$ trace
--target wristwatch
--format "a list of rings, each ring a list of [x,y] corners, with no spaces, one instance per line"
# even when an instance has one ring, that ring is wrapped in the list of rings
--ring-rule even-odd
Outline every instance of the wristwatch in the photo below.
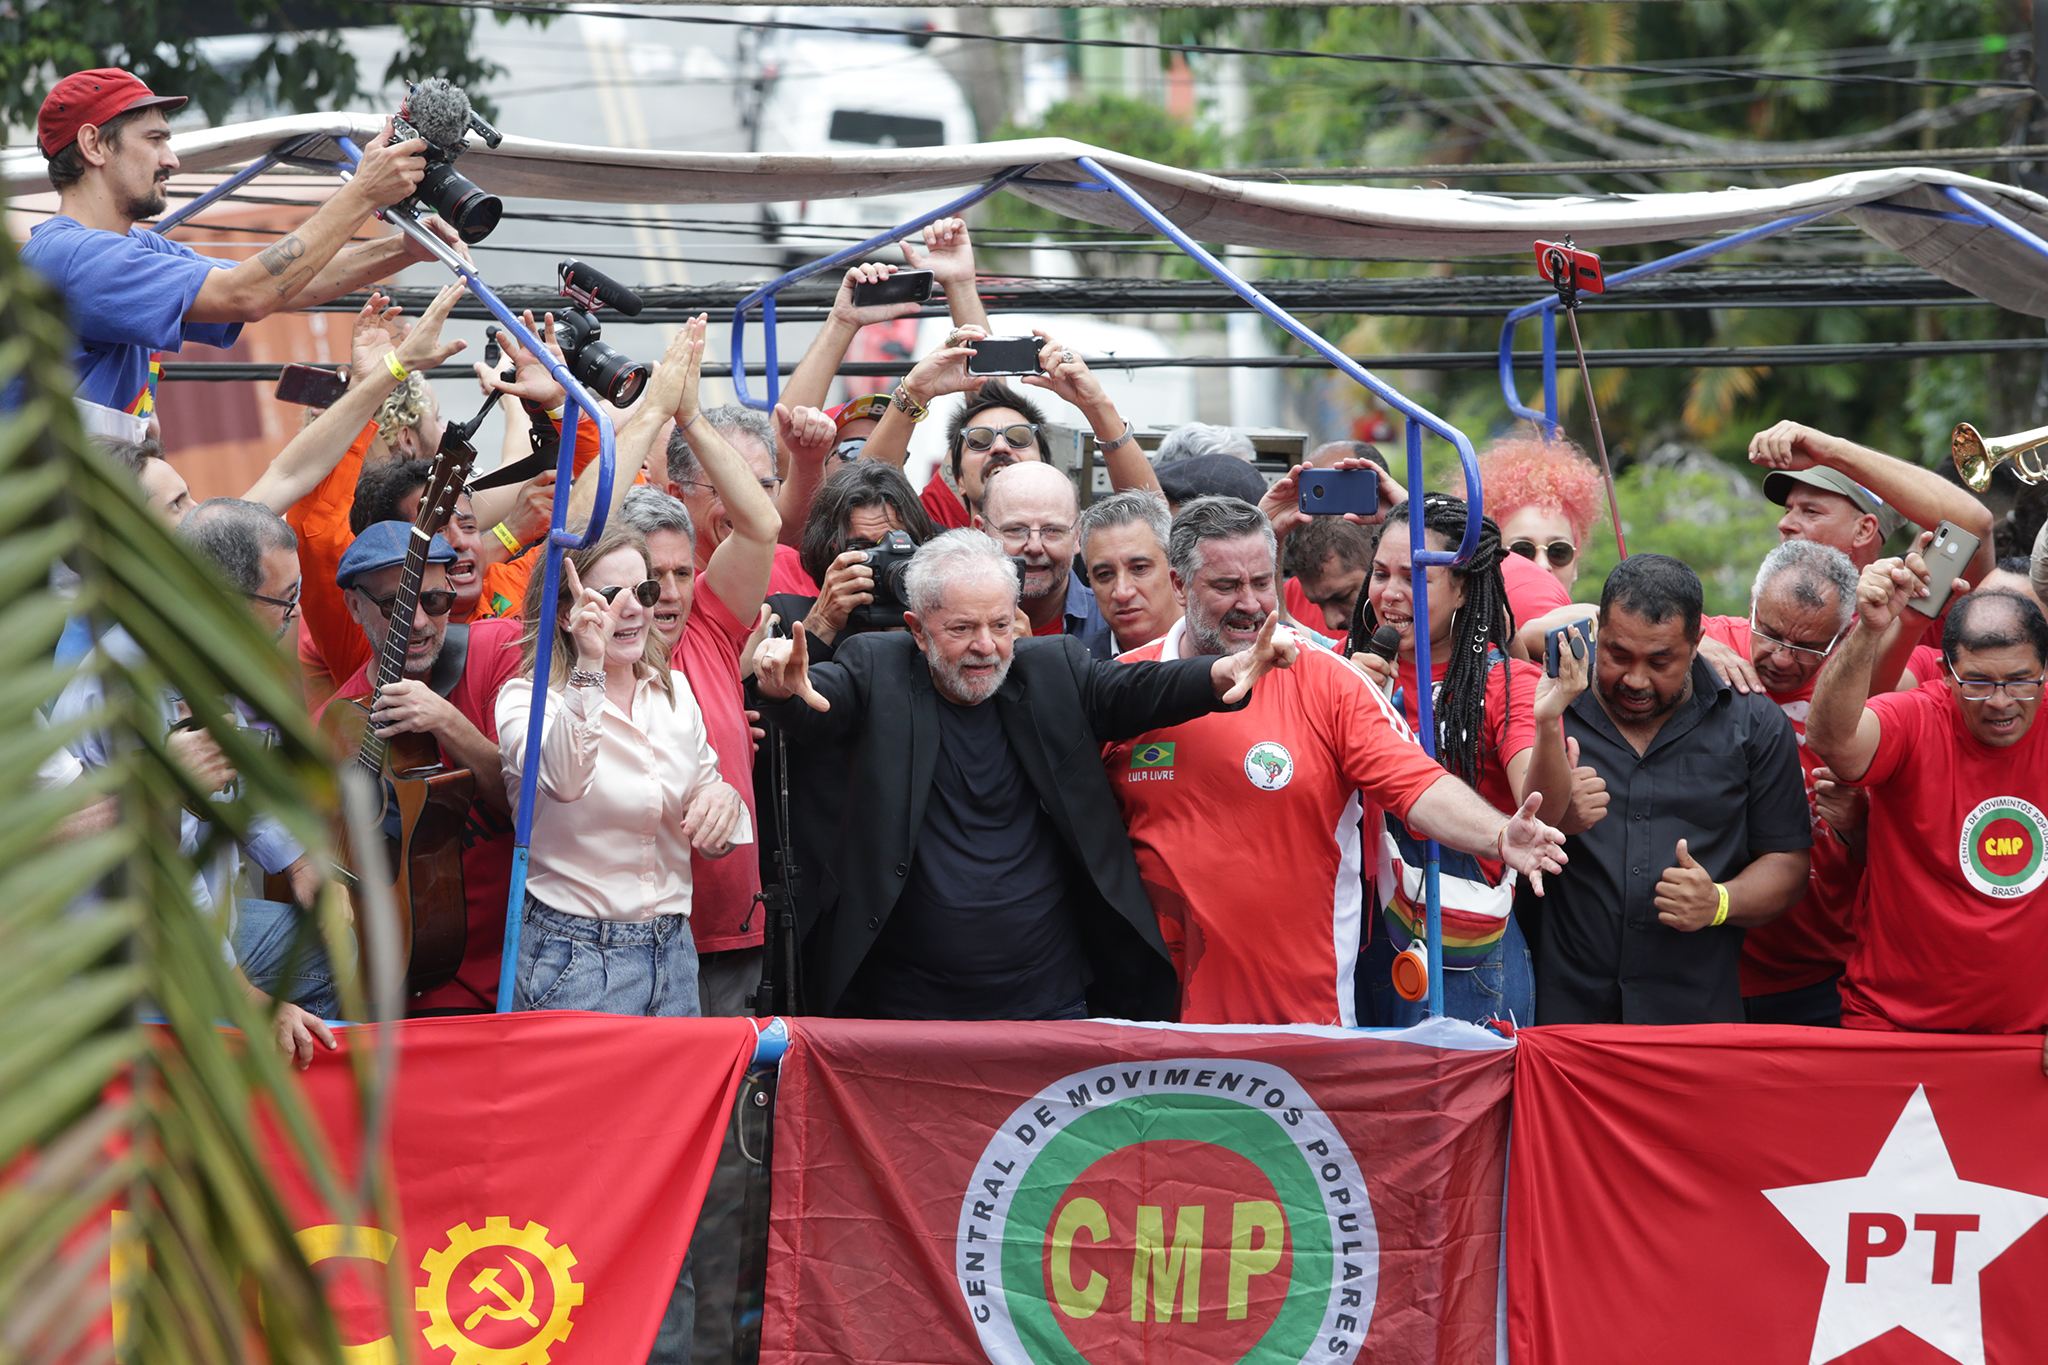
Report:
[[[906,415],[913,424],[920,423],[930,415],[929,407],[918,402],[909,396],[903,384],[899,382],[892,393],[892,403]]]

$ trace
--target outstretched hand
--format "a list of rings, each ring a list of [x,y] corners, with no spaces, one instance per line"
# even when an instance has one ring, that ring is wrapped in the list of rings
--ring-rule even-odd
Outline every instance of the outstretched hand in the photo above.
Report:
[[[489,388],[515,395],[549,411],[561,407],[567,400],[566,392],[539,357],[525,348],[522,342],[508,330],[501,330],[495,335],[505,357],[515,368],[515,380],[508,384],[491,371],[479,369],[478,380]],[[527,330],[539,337],[558,363],[564,359],[557,340],[554,314],[546,312],[542,324],[537,324],[529,309],[522,317]]]
[[[1248,695],[1256,681],[1275,668],[1291,668],[1300,655],[1300,644],[1291,630],[1283,635],[1278,632],[1279,621],[1278,612],[1269,613],[1253,646],[1239,653],[1220,656],[1212,670],[1212,678],[1220,689],[1219,698],[1224,704],[1233,704]]]
[[[1565,836],[1557,829],[1541,821],[1536,814],[1542,803],[1542,794],[1532,792],[1498,836],[1496,850],[1504,863],[1526,878],[1537,896],[1543,895],[1543,874],[1561,872],[1567,859],[1562,848]]]
[[[815,710],[822,712],[830,710],[830,702],[815,690],[809,678],[806,633],[800,621],[793,626],[791,640],[770,639],[762,641],[755,654],[755,673],[758,689],[766,696],[776,700],[799,697]]]
[[[398,343],[394,353],[400,365],[412,372],[429,370],[466,349],[466,343],[459,339],[444,342],[439,334],[457,301],[468,291],[465,283],[455,282],[442,288],[403,340]]]

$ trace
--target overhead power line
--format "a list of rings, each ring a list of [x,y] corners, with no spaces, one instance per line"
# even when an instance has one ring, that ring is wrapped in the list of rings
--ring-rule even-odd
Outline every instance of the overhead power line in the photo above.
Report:
[[[1761,82],[1813,82],[1844,85],[1888,85],[1931,88],[2008,89],[2033,93],[2033,86],[2024,80],[1958,79],[1837,72],[1812,72],[1703,67],[1678,68],[1636,63],[1590,64],[1469,57],[1332,52],[1294,48],[1264,48],[1214,44],[1173,44],[1124,39],[981,33],[955,30],[920,29],[918,37],[1024,46],[1072,47],[1148,51],[1184,55],[1274,57],[1323,60],[1372,65],[1409,65],[1463,69],[1480,68],[1547,72],[1666,76],[1678,75]],[[905,28],[675,14],[576,6],[574,14],[706,26],[837,33],[902,39]],[[558,18],[565,10],[551,5],[511,3],[507,0],[404,0],[416,5]]]

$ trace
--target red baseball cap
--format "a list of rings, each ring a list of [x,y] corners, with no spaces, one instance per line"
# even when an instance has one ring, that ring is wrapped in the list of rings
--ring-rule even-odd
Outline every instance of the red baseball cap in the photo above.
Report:
[[[136,109],[157,106],[165,108],[167,114],[189,102],[186,96],[157,96],[137,76],[119,69],[95,69],[72,74],[59,81],[50,91],[40,109],[37,122],[37,141],[46,156],[53,156],[76,140],[80,128],[86,124],[101,125],[118,115]]]

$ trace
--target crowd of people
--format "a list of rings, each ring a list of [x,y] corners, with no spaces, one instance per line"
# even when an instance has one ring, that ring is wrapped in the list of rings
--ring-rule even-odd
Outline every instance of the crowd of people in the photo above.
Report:
[[[566,491],[549,476],[464,498],[431,542],[414,528],[444,427],[420,374],[463,349],[440,338],[460,285],[409,322],[375,294],[356,317],[346,393],[311,419],[246,495],[196,505],[154,442],[106,442],[148,500],[282,638],[292,629],[315,713],[365,712],[371,738],[431,737],[445,766],[474,775],[461,841],[461,965],[410,1000],[416,1015],[495,1009],[521,777],[532,762],[537,793],[512,1007],[649,1015],[746,1014],[774,983],[799,1012],[896,1019],[1152,1019],[1231,1024],[1407,1025],[1425,1008],[1392,988],[1392,965],[1424,932],[1426,845],[1439,846],[1446,1012],[1501,1023],[1764,1023],[2010,1033],[2047,1031],[2048,740],[2034,732],[2048,660],[2048,552],[1994,563],[1992,516],[1968,491],[1923,467],[1787,421],[1751,441],[1784,540],[1757,568],[1747,616],[1710,616],[1694,569],[1656,552],[1625,558],[1590,601],[1573,592],[1605,505],[1600,472],[1565,440],[1515,431],[1483,452],[1480,536],[1467,563],[1430,567],[1423,610],[1410,554],[1457,546],[1474,510],[1458,497],[1403,486],[1376,449],[1344,440],[1314,448],[1307,466],[1376,472],[1376,515],[1303,515],[1296,469],[1268,485],[1237,432],[1185,426],[1149,457],[1081,354],[1041,331],[1038,372],[1013,385],[969,373],[972,343],[988,335],[967,225],[950,219],[903,248],[942,285],[954,329],[887,392],[827,404],[855,333],[919,305],[859,306],[854,289],[898,267],[854,266],[772,413],[699,404],[706,317],[680,329],[618,431],[603,533],[567,556],[553,597],[534,571],[556,497],[579,527],[598,514],[590,448]],[[61,290],[80,339],[80,398],[149,419],[154,353],[231,342],[239,323],[370,285],[411,259],[401,237],[351,243],[370,211],[405,197],[423,170],[417,144],[373,140],[358,175],[302,227],[239,264],[211,261],[145,230],[172,169],[163,99],[125,73],[95,71],[60,82],[37,129],[61,203],[23,251]],[[267,829],[201,880],[251,988],[277,1000],[277,1039],[303,1062],[328,1045],[339,964],[282,950],[333,864]],[[510,378],[476,367],[537,450],[558,442],[564,394],[545,363],[506,337]],[[1047,456],[1038,390],[1080,411],[1115,491],[1088,502]],[[182,762],[224,792],[234,772],[169,697],[163,723]],[[763,966],[763,886],[791,893],[795,979]],[[910,433],[951,395],[942,462],[921,490],[903,474]],[[1945,522],[1980,539],[1971,563],[1929,568],[1925,532]],[[76,621],[61,656],[121,658],[136,642]],[[97,686],[87,669],[59,703],[65,719],[90,716]],[[399,603],[413,603],[401,668],[384,665]],[[542,652],[549,694],[537,747],[528,746]],[[243,860],[282,881],[235,894]],[[1426,750],[1418,644],[1432,657]],[[682,1289],[663,1340],[689,1338]],[[1915,609],[1960,573],[1940,612]],[[89,736],[75,762],[107,761]]]

